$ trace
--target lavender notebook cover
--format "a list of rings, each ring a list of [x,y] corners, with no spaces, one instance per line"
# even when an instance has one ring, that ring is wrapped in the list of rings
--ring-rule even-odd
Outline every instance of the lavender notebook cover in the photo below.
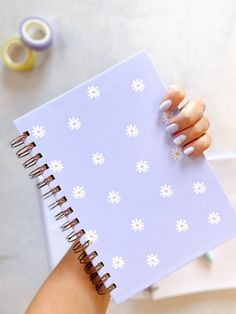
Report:
[[[113,282],[118,287],[111,292],[112,297],[116,303],[120,303],[151,284],[226,240],[236,234],[236,215],[206,161],[204,156],[192,158],[184,157],[182,152],[165,133],[165,127],[169,117],[159,111],[159,104],[166,91],[166,87],[150,60],[146,52],[142,52],[123,62],[14,121],[15,125],[20,134],[28,129],[30,134],[25,143],[34,141],[36,145],[30,155],[40,152],[42,156],[37,165],[48,164],[49,168],[43,175],[45,177],[53,173],[55,180],[50,184],[51,188],[60,184],[61,191],[56,198],[66,195],[67,201],[63,206],[63,210],[70,206],[74,209],[68,220],[78,217],[80,223],[74,227],[77,231],[83,228],[86,232],[82,240],[90,240],[91,246],[87,249],[88,253],[96,250],[98,254],[93,263],[104,262],[104,267],[99,271],[102,276],[106,271],[112,276],[104,283],[107,287]]]

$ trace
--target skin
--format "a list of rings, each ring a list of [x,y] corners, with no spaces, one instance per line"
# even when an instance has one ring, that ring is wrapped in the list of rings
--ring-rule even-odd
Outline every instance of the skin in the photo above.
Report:
[[[58,265],[52,272],[39,290],[26,312],[26,314],[73,314],[77,313],[84,314],[105,314],[111,297],[107,294],[102,296],[97,294],[84,271],[83,265],[79,264],[73,251],[69,250]],[[179,127],[179,131],[173,134],[173,139],[180,134],[185,134],[187,137],[185,141],[181,146],[185,148],[193,146],[195,149],[191,156],[202,154],[211,144],[211,138],[206,132],[209,127],[209,120],[204,116],[205,104],[201,99],[196,98],[190,100],[183,105],[176,117],[170,119],[169,124],[177,123]],[[185,94],[182,88],[174,86],[169,89],[163,101],[168,99],[172,101],[172,104],[168,111],[169,112],[173,111],[184,100]]]
[[[34,297],[25,314],[102,314],[106,313],[110,298],[109,294],[102,295],[98,295],[94,287],[88,278],[88,276],[84,271],[84,266],[79,263],[74,252],[70,249],[58,265],[52,272]]]
[[[210,145],[212,140],[210,135],[206,133],[210,125],[209,120],[204,116],[204,112],[206,107],[205,103],[199,98],[194,98],[184,103],[181,107],[180,112],[174,117],[170,119],[168,125],[175,123],[179,126],[178,131],[173,134],[173,139],[182,134],[186,135],[186,140],[179,146],[185,149],[189,147],[194,147],[194,150],[191,156],[201,155]],[[173,86],[169,88],[167,93],[163,100],[172,100],[172,106],[165,112],[172,112],[176,108],[184,101],[185,95],[184,91],[181,87]]]

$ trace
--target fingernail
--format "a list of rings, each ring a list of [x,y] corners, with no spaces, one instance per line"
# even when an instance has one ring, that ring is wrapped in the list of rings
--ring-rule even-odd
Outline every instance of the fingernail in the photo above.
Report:
[[[180,134],[180,135],[176,137],[173,141],[176,145],[181,145],[186,139],[187,138],[186,135],[182,134]]]
[[[160,109],[163,113],[164,112],[170,108],[172,104],[172,101],[168,99],[164,101],[160,104]]]
[[[176,132],[179,128],[177,124],[175,123],[171,124],[170,125],[166,127],[166,132],[170,134],[172,134]]]
[[[192,152],[196,149],[195,148],[191,146],[185,149],[183,150],[185,151],[183,151],[185,155],[190,155],[192,153],[194,153]]]

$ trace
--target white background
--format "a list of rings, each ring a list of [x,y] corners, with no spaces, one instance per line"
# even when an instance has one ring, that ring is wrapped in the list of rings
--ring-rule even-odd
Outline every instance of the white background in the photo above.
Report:
[[[34,70],[23,73],[19,73],[7,70],[0,64],[0,183],[0,196],[1,200],[0,219],[0,313],[7,314],[23,313],[36,291],[48,274],[48,268],[38,201],[36,193],[20,162],[16,162],[14,154],[9,148],[9,141],[17,135],[10,121],[45,102],[142,49],[146,48],[168,84],[180,84],[187,90],[187,98],[197,96],[203,98],[208,105],[207,114],[211,120],[211,131],[213,138],[212,152],[221,152],[236,151],[235,131],[236,99],[236,3],[232,0],[201,0],[197,1],[185,0],[174,1],[140,0],[74,0],[32,1],[0,0],[1,7],[0,14],[0,44],[10,36],[17,34],[19,22],[28,15],[38,15],[50,20],[55,31],[55,40],[52,49],[38,57],[39,64]],[[108,313],[160,313],[164,314],[227,313],[236,313],[236,291],[231,291],[185,297],[157,302],[145,301],[130,301],[118,306],[112,305]]]

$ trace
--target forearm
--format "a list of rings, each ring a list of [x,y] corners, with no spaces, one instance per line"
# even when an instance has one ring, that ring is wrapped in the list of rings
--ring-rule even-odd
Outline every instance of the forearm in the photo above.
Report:
[[[38,292],[32,301],[26,313],[31,314],[43,313],[46,314],[56,314],[60,313],[71,314],[77,313],[84,314],[82,313],[91,314],[101,314],[105,313],[110,299],[109,295],[98,295],[94,287],[83,269],[83,265],[78,262],[72,250],[69,250],[59,264],[50,275]]]

